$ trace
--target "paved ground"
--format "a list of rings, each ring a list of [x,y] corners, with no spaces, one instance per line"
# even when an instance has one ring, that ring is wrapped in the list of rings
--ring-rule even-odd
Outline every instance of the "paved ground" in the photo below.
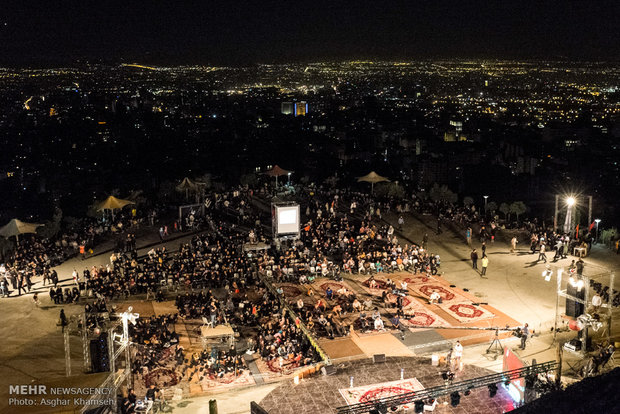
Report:
[[[490,260],[487,277],[483,278],[471,268],[469,261],[470,248],[465,244],[463,237],[447,230],[440,236],[434,235],[436,221],[430,216],[424,216],[419,220],[407,214],[403,235],[419,243],[425,231],[430,235],[429,250],[441,254],[443,277],[460,288],[467,288],[471,293],[515,319],[528,323],[541,335],[534,337],[526,350],[521,352],[522,358],[529,362],[534,358],[539,362],[555,359],[555,350],[549,330],[553,323],[556,299],[554,283],[545,282],[541,276],[545,265],[534,263],[536,256],[527,254],[527,247],[521,246],[521,251],[510,255],[508,246],[504,243],[490,244],[487,250]],[[31,301],[31,295],[1,299],[3,322],[0,326],[0,334],[3,339],[3,351],[0,355],[0,364],[3,376],[0,380],[0,412],[15,412],[6,406],[9,384],[46,383],[63,380],[65,369],[62,335],[56,324],[60,308],[64,308],[68,315],[78,313],[82,306],[50,304],[47,288],[43,289],[39,283],[35,284],[35,289],[46,293],[41,295],[42,307],[36,309]],[[600,274],[606,269],[620,269],[620,257],[600,246],[595,246],[590,256],[586,258],[586,274]],[[466,348],[464,359],[465,363],[496,371],[501,370],[501,359],[495,360],[484,352],[487,344]],[[72,268],[80,269],[109,262],[109,254],[102,254],[85,260],[73,259],[58,267],[60,278],[68,284]],[[237,411],[220,411],[235,413],[245,412],[250,401],[259,397],[260,393],[235,391],[217,396],[218,401],[236,401]],[[74,374],[80,371],[82,354],[81,341],[75,337],[71,342]],[[158,241],[158,235],[154,232],[139,241],[139,246],[149,245]],[[209,401],[205,399],[193,399],[191,411],[196,412]],[[620,333],[619,316],[615,309],[612,334]],[[168,249],[173,251],[186,237],[165,243]],[[562,341],[576,336],[571,332],[560,334]],[[505,345],[516,345],[514,339],[504,340]],[[572,259],[565,259],[558,263],[566,267]],[[565,354],[565,358],[576,360],[578,357]],[[599,281],[607,283],[604,276],[599,276]],[[140,254],[146,253],[147,248],[141,250]],[[393,216],[387,216],[388,220],[394,220]],[[79,376],[69,379],[78,381]]]
[[[271,414],[297,414],[334,413],[338,407],[346,405],[339,389],[349,388],[351,375],[353,376],[355,387],[399,380],[403,368],[405,379],[414,377],[426,388],[445,385],[440,373],[446,368],[432,366],[429,358],[404,358],[388,358],[385,363],[375,363],[371,360],[358,361],[339,365],[335,375],[313,377],[296,385],[291,381],[285,382],[265,397],[260,404]],[[438,405],[434,412],[441,413],[501,413],[513,409],[513,401],[506,391],[500,386],[497,395],[493,398],[489,397],[487,387],[473,390],[469,396],[461,395],[461,403],[456,408],[443,404],[450,401],[449,396],[438,399]],[[464,380],[491,374],[489,370],[473,366],[466,366],[454,381]]]

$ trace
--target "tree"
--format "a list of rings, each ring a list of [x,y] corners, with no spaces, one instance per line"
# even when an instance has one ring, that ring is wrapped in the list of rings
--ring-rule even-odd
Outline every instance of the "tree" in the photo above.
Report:
[[[386,197],[403,198],[405,194],[403,187],[402,187],[396,183],[389,182],[387,183],[379,183],[375,186],[374,191],[375,195],[379,197]]]
[[[521,201],[515,201],[517,202],[513,202],[510,206],[510,212],[516,215],[517,217],[517,223],[519,220],[519,216],[527,211],[527,208],[525,204]]]
[[[62,210],[58,207],[55,207],[52,219],[50,221],[46,222],[44,226],[38,229],[37,233],[44,238],[52,238],[60,231],[63,214]]]
[[[258,183],[258,179],[255,173],[248,173],[250,174],[245,174],[240,177],[240,181],[241,185],[251,187],[255,187]]]
[[[205,191],[211,188],[212,186],[212,174],[210,173],[206,173],[198,177],[196,177],[196,181],[200,183],[203,183]]]
[[[465,198],[464,196],[463,202],[464,206],[469,208],[470,207],[474,204],[474,201],[472,197],[466,196]]]
[[[438,202],[451,203],[455,203],[457,200],[457,195],[450,190],[446,185],[442,185],[434,184],[430,191],[430,197],[433,201]]]
[[[493,216],[498,207],[497,203],[493,201],[489,202],[488,201],[487,208],[490,213],[491,211],[491,213]]]
[[[416,197],[420,199],[421,200],[427,200],[429,195],[428,194],[426,191],[419,191],[417,192],[416,193]]]
[[[501,203],[498,210],[504,214],[504,218],[508,220],[510,219],[510,215],[511,211],[510,206],[506,203]]]

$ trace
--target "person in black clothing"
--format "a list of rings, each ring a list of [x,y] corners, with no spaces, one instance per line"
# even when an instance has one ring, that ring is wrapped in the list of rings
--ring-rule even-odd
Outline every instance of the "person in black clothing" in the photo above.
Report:
[[[473,269],[477,270],[478,252],[477,254],[476,249],[473,249],[471,253],[472,267]]]
[[[21,275],[20,277],[19,275],[18,286],[18,296],[21,296],[22,292],[23,289],[25,294],[26,292],[24,285],[25,279],[23,275]]]
[[[137,398],[134,390],[133,389],[129,389],[128,394],[123,400],[122,406],[121,409],[123,414],[131,414],[135,412],[135,405]]]
[[[151,384],[149,388],[146,393],[146,399],[151,401],[155,401],[155,400],[158,396],[159,391],[154,384]]]
[[[584,261],[580,258],[576,263],[576,269],[577,275],[581,275],[580,276],[583,274],[584,266],[585,265]]]
[[[60,312],[59,318],[59,322],[62,328],[63,334],[65,329],[65,328],[68,324],[68,321],[64,312],[64,309],[61,309]]]

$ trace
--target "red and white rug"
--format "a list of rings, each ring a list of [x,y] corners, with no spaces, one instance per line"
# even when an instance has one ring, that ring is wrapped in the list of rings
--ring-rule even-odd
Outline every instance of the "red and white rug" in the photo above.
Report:
[[[470,303],[446,303],[438,305],[438,306],[460,322],[464,323],[481,320],[488,319],[495,317],[493,313],[479,306],[474,305]]]
[[[435,291],[439,293],[444,303],[455,302],[465,302],[468,300],[456,290],[447,287],[435,282],[431,281],[429,283],[417,284],[409,285],[409,289],[416,294],[422,298],[429,299],[431,294]]]
[[[401,380],[381,383],[343,389],[338,389],[348,405],[352,405],[375,400],[382,398],[397,396],[407,393],[419,391],[424,389],[424,386],[415,378]],[[406,409],[411,408],[407,406],[402,406]]]

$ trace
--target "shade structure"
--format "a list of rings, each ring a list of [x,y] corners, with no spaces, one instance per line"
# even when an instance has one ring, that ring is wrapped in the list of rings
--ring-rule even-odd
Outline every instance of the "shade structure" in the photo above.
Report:
[[[108,198],[97,206],[97,211],[107,210],[111,210],[120,209],[127,205],[132,204],[136,204],[132,201],[128,200],[119,199],[113,196],[109,196]]]
[[[6,237],[19,236],[20,234],[31,233],[36,233],[36,229],[43,224],[29,223],[23,222],[17,219],[12,219],[11,221],[0,229],[0,235]]]
[[[357,179],[358,182],[370,182],[371,184],[371,192],[374,192],[374,183],[383,182],[389,182],[390,180],[385,177],[378,175],[376,172],[372,171],[370,173]]]
[[[291,171],[285,170],[280,167],[276,164],[273,168],[265,172],[264,174],[275,177],[286,175],[293,172]]]
[[[191,180],[187,177],[185,177],[180,184],[176,186],[176,190],[180,192],[195,191],[198,189],[199,185]]]
[[[187,177],[185,177],[180,184],[176,186],[176,190],[179,192],[185,193],[186,198],[189,198],[189,194],[190,192],[194,193],[198,193],[206,187],[206,183],[191,180]]]
[[[278,184],[278,178],[279,176],[288,175],[292,173],[294,171],[289,171],[283,169],[277,165],[276,164],[273,168],[265,172],[264,174],[267,175],[271,176],[276,178],[276,188]]]

